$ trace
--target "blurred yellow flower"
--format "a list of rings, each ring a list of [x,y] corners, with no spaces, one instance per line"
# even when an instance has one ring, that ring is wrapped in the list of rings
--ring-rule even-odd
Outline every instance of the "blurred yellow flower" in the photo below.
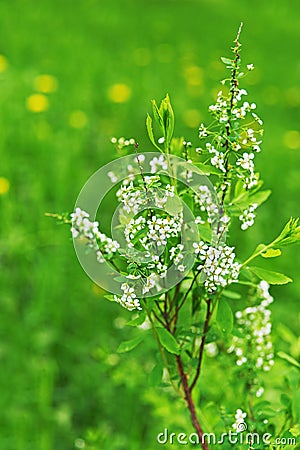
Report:
[[[0,195],[6,194],[9,191],[10,185],[9,181],[5,178],[4,177],[0,177]]]
[[[69,119],[69,123],[71,127],[78,129],[81,129],[85,127],[87,123],[88,119],[86,115],[83,111],[79,110],[74,110],[70,115]]]
[[[58,84],[57,80],[54,76],[47,74],[43,74],[38,76],[34,79],[34,88],[38,91],[44,93],[49,93],[54,92],[57,88]]]
[[[27,109],[33,112],[42,112],[48,109],[49,104],[48,99],[45,95],[41,94],[32,94],[26,99],[26,103]]]
[[[0,73],[4,72],[7,68],[8,67],[8,63],[7,59],[4,55],[0,54]]]
[[[111,101],[112,101],[116,103],[124,103],[128,101],[130,99],[131,95],[131,88],[127,85],[122,83],[118,83],[111,86],[108,90],[108,95]]]
[[[284,144],[290,149],[295,150],[300,148],[300,132],[296,130],[288,130],[284,135]]]

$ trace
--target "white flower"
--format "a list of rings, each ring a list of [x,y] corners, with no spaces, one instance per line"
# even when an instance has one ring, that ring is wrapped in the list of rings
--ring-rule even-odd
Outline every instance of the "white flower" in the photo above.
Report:
[[[239,217],[240,221],[242,222],[241,227],[242,230],[245,230],[253,225],[256,215],[254,212],[258,206],[257,204],[252,204],[248,209],[243,211],[243,212]]]
[[[247,416],[247,414],[245,411],[244,413],[242,409],[238,409],[236,410],[235,419],[235,423],[232,424],[232,428],[238,433],[239,432],[245,431],[247,427],[244,420]]]
[[[247,338],[234,336],[231,347],[228,350],[229,353],[234,352],[237,358],[236,364],[239,366],[246,365],[250,368],[254,367],[258,370],[269,371],[274,363],[274,355],[271,337],[271,324],[270,319],[271,313],[267,306],[274,300],[269,293],[269,284],[265,281],[261,281],[257,288],[257,296],[259,303],[254,306],[248,306],[245,310],[236,312],[236,319],[239,332]],[[247,353],[247,359],[245,356]]]
[[[217,152],[216,150],[215,155],[211,160],[210,159],[212,165],[218,168],[225,173],[226,171],[226,169],[224,165],[225,164],[224,155],[222,152]]]
[[[150,162],[151,169],[151,173],[155,173],[157,172],[159,167],[163,169],[163,170],[167,170],[168,169],[168,165],[163,155],[161,155],[157,158],[158,157],[154,157]]]
[[[136,296],[134,292],[134,288],[132,287],[127,283],[123,283],[121,286],[121,290],[123,291],[123,295],[120,297],[116,295],[114,295],[114,300],[122,306],[130,311],[131,311],[135,309],[141,310],[142,309],[140,305],[140,303]]]

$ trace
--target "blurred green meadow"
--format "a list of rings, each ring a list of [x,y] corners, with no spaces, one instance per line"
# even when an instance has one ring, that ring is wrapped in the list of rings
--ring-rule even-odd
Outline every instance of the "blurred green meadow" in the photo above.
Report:
[[[103,298],[104,292],[90,281],[76,259],[68,227],[59,226],[43,213],[71,211],[81,188],[91,174],[115,156],[110,140],[112,136],[136,137],[142,152],[151,149],[146,135],[145,120],[152,97],[159,101],[169,92],[175,112],[176,135],[197,142],[197,126],[208,118],[207,107],[212,103],[226,73],[219,56],[228,56],[240,22],[244,21],[242,57],[244,64],[253,63],[256,68],[243,82],[265,123],[264,151],[257,157],[257,163],[266,187],[272,189],[271,199],[259,209],[255,226],[247,232],[230,236],[231,241],[238,242],[238,254],[245,258],[258,243],[272,241],[289,217],[300,215],[300,6],[297,0],[267,2],[239,0],[63,0],[12,0],[0,2],[0,285],[1,292],[0,341],[0,450],[67,450],[84,448],[92,450],[132,450],[161,448],[156,442],[156,435],[165,428],[192,431],[183,405],[173,399],[168,391],[149,386],[148,376],[156,357],[155,347],[141,345],[131,354],[116,354],[119,343],[134,336],[135,331],[124,324],[132,317],[129,312]],[[284,250],[283,257],[273,261],[273,268],[286,273],[294,279],[294,284],[272,288],[274,327],[273,335],[278,347],[296,358],[300,358],[299,328],[300,260],[299,247]],[[234,391],[233,380],[226,377],[226,372],[215,370],[219,361],[211,360],[203,381],[208,402],[207,417],[213,417],[213,404],[221,399],[220,384]],[[286,364],[278,361],[270,378],[276,388],[277,378],[284,376]],[[233,392],[228,398],[233,411],[239,406]],[[101,219],[105,227],[110,214],[108,210]]]

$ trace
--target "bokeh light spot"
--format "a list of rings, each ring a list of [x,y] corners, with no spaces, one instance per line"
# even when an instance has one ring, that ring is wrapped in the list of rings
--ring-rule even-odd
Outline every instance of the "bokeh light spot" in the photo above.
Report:
[[[48,99],[45,95],[41,94],[31,94],[26,100],[26,105],[28,110],[35,113],[42,112],[48,109],[49,104]]]
[[[199,111],[195,109],[189,109],[185,111],[183,115],[183,120],[186,125],[191,128],[195,128],[198,127],[201,120],[201,115]]]
[[[269,104],[267,105],[272,105],[277,103],[279,99],[280,95],[280,91],[279,91],[278,87],[274,86],[269,86],[263,91],[262,95],[264,103]]]
[[[136,65],[141,66],[146,66],[150,63],[151,59],[151,53],[149,49],[145,48],[137,48],[133,53],[133,60]]]
[[[77,129],[81,129],[85,127],[88,121],[88,119],[86,115],[83,111],[79,110],[75,110],[70,114],[69,121],[70,126]]]
[[[286,92],[286,99],[288,104],[293,107],[296,107],[300,105],[300,88],[297,86],[296,86],[289,88]]]
[[[34,80],[34,86],[37,91],[44,93],[49,93],[54,92],[57,88],[58,84],[57,80],[54,76],[47,74],[37,76]]]
[[[290,149],[296,150],[300,148],[300,132],[296,130],[288,130],[284,135],[284,144]]]
[[[10,185],[9,181],[5,178],[4,177],[0,177],[0,195],[6,194],[9,191]]]
[[[126,102],[130,99],[131,95],[131,88],[127,85],[123,83],[118,83],[111,86],[108,91],[108,95],[111,101],[115,103],[124,103]]]
[[[189,66],[184,69],[184,76],[186,80],[187,83],[192,86],[199,86],[202,84],[203,80],[203,72],[201,68],[197,66]]]
[[[161,44],[157,46],[156,51],[156,56],[158,61],[162,63],[169,63],[172,61],[174,53],[173,47],[171,45],[167,44]]]
[[[7,68],[8,67],[8,63],[7,59],[4,55],[0,54],[0,73],[4,72]]]

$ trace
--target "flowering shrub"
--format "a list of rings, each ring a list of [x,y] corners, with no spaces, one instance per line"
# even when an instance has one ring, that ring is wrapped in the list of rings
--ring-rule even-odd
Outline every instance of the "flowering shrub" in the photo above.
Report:
[[[241,71],[239,32],[233,50],[233,59],[221,58],[230,73],[217,96],[216,103],[209,107],[213,122],[199,126],[199,141],[196,145],[174,136],[174,115],[168,94],[159,106],[153,101],[153,119],[149,114],[146,122],[149,138],[157,152],[140,153],[136,139],[112,138],[112,142],[123,157],[110,164],[86,185],[78,199],[75,211],[69,216],[54,215],[70,225],[75,247],[80,261],[91,278],[111,293],[106,298],[135,313],[130,325],[148,324],[152,328],[162,358],[152,372],[158,385],[166,368],[169,381],[185,401],[201,447],[208,450],[209,442],[197,415],[193,394],[202,371],[205,351],[214,354],[216,348],[224,350],[235,361],[238,376],[244,380],[245,396],[236,412],[232,431],[243,432],[246,420],[253,433],[271,429],[273,433],[286,432],[293,436],[298,436],[296,408],[287,409],[287,419],[284,424],[277,424],[264,412],[266,403],[259,404],[259,398],[264,395],[263,373],[271,370],[274,363],[274,352],[271,336],[271,312],[269,307],[273,300],[269,292],[270,285],[289,283],[291,278],[252,264],[255,259],[279,257],[283,246],[300,242],[300,227],[297,219],[290,219],[278,237],[268,244],[259,244],[245,262],[236,253],[233,234],[229,233],[233,222],[238,221],[243,231],[254,225],[257,209],[270,195],[270,190],[262,190],[263,183],[255,169],[255,157],[262,150],[263,122],[256,112],[256,104],[248,99],[248,92],[239,85],[246,73]],[[112,237],[108,237],[95,219],[99,201],[94,200],[95,188],[106,191],[117,185],[116,199],[119,204],[112,220]],[[119,352],[130,351],[147,336],[147,332],[141,331],[141,335],[120,345]],[[248,302],[244,309],[232,305],[228,299],[237,300],[243,296]],[[297,367],[298,363],[287,355],[281,355]],[[252,71],[254,67],[249,63],[245,72]],[[228,411],[225,415],[234,418],[234,411]],[[249,441],[243,448],[254,448]],[[227,244],[226,234],[230,235],[230,245]],[[264,448],[276,448],[267,443]],[[223,448],[232,448],[230,442]]]

